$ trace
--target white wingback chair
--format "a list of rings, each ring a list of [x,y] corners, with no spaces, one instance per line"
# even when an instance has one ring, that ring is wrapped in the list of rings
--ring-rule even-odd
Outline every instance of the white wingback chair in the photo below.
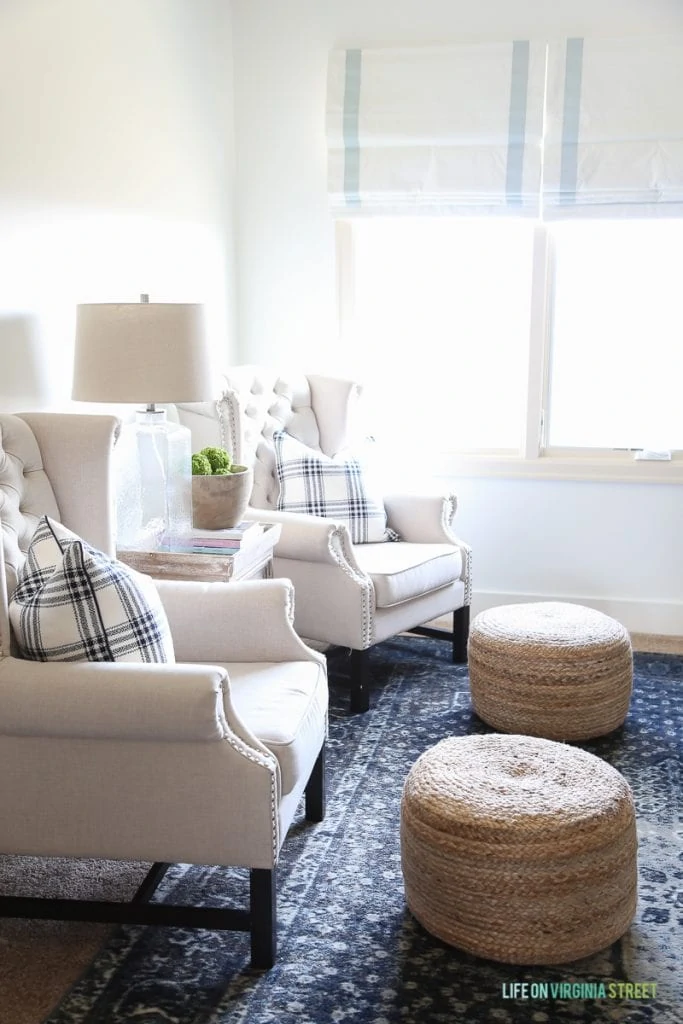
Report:
[[[304,793],[307,819],[321,820],[324,808],[324,749],[327,721],[327,682],[324,658],[304,645],[292,628],[292,584],[282,580],[203,584],[166,581],[157,584],[172,631],[177,663],[37,662],[16,657],[8,619],[8,604],[39,516],[50,515],[106,553],[113,554],[110,455],[119,425],[113,416],[36,414],[0,415],[0,523],[4,557],[0,558],[0,846],[2,854],[155,862],[136,899],[130,904],[0,897],[0,916],[81,919],[250,930],[252,965],[263,967],[273,964],[276,950],[276,868],[281,847]],[[145,902],[169,864],[177,862],[250,867],[249,910],[167,906]]]
[[[225,392],[216,403],[177,406],[177,417],[192,429],[194,450],[209,444],[226,446],[237,462],[254,466],[254,481],[249,518],[282,523],[282,533],[275,551],[274,575],[292,580],[296,593],[295,627],[299,635],[313,641],[351,649],[351,706],[354,711],[368,710],[368,649],[403,630],[448,637],[452,642],[454,661],[466,661],[471,591],[471,551],[452,531],[457,502],[454,492],[423,494],[388,493],[383,496],[389,526],[399,533],[400,542],[353,544],[347,526],[332,519],[277,510],[279,488],[275,465],[274,431],[283,429],[312,448],[334,457],[354,436],[354,410],[363,389],[354,381],[314,375],[286,375],[258,366],[240,366],[228,371]],[[424,627],[426,622],[453,613],[453,633]]]

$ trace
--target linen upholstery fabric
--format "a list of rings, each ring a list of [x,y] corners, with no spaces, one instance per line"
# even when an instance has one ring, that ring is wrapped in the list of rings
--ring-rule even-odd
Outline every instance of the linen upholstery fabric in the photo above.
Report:
[[[326,733],[327,688],[325,659],[302,643],[292,628],[293,587],[284,579],[225,584],[158,581],[177,650],[187,664],[41,663],[8,658],[0,659],[0,774],[16,783],[0,788],[0,840],[2,852],[54,856],[83,856],[273,867]],[[78,710],[69,718],[52,706],[59,719],[50,731],[50,707],[40,708],[50,693],[61,695],[61,706]],[[306,694],[288,707],[286,721],[264,717],[269,701],[281,716],[287,692]],[[217,622],[230,622],[229,649],[225,630],[215,628]],[[93,695],[100,688],[108,690],[101,707]],[[235,693],[245,693],[238,712]],[[278,734],[284,741],[267,746]],[[90,777],[82,768],[91,765]]]
[[[355,381],[294,372],[284,375],[275,369],[247,364],[230,369],[223,394],[214,402],[179,404],[169,408],[169,414],[191,430],[194,450],[198,450],[207,445],[219,444],[232,453],[234,461],[254,468],[254,481],[250,504],[253,508],[276,509],[279,492],[275,463],[274,434],[283,429],[306,445],[332,457],[344,449],[353,447],[358,432],[356,415],[362,388]]]
[[[2,675],[3,735],[49,739],[132,741],[211,741],[224,739],[228,733],[222,706],[226,669],[210,665],[199,675],[195,666],[114,662],[54,662],[36,669],[36,663],[21,660],[18,664],[4,663]],[[164,688],[163,702],[158,698],[161,684]],[[27,683],[33,701],[27,704]],[[10,672],[11,667],[22,670]]]
[[[368,544],[357,550],[356,556],[359,566],[373,581],[378,608],[387,608],[410,600],[450,584],[454,578],[459,578],[463,568],[463,557],[459,549],[447,544],[429,544],[401,543],[397,544]]]
[[[353,543],[369,543],[392,539],[387,531],[385,509],[380,495],[375,495],[369,490],[363,469],[358,459],[350,455],[331,458],[306,446],[283,430],[274,434],[276,467],[280,488],[277,510],[336,519],[347,524]]]
[[[40,516],[45,512],[55,519],[60,519],[60,511],[51,483],[44,470],[41,453],[34,434],[23,419],[17,416],[0,416],[0,490],[2,497],[0,516],[8,590],[11,597]]]
[[[109,558],[45,515],[39,522],[9,608],[10,620],[23,658],[41,661],[82,661],[174,662],[173,644],[166,616],[152,580]]]
[[[302,642],[293,628],[294,589],[288,580],[270,579],[226,584],[159,581],[156,590],[164,605],[179,663],[36,662],[0,652],[0,779],[0,853],[40,856],[85,857],[274,868],[326,735],[327,685],[325,659]],[[8,638],[7,577],[24,558],[37,522],[45,512],[107,555],[114,552],[110,458],[119,423],[111,416],[32,413],[0,416],[0,515],[5,551],[14,561],[9,565],[0,558],[0,621]],[[288,691],[303,695],[289,706],[286,720],[267,720],[268,694],[279,716]],[[257,708],[245,700],[237,713],[232,689],[260,694]],[[267,740],[281,738],[270,750],[257,731]],[[238,665],[234,687],[231,675],[233,661]]]
[[[284,666],[274,663],[260,665],[258,674],[254,673],[252,664],[232,662],[229,666],[231,700],[238,715],[249,724],[261,741],[277,758],[281,772],[281,792],[286,795],[293,790],[302,770],[319,749],[324,738],[327,696],[323,666],[314,671],[313,666],[298,662],[291,662]]]
[[[38,520],[44,513],[61,522],[68,522],[72,529],[108,555],[114,552],[112,512],[112,477],[109,470],[109,456],[118,433],[119,423],[115,416],[103,415],[56,414],[32,412],[19,414],[0,414],[0,527],[5,560],[0,560],[0,652],[10,653],[14,645],[7,614],[7,598],[12,595]]]
[[[344,379],[281,371],[272,367],[249,364],[230,368],[224,393],[215,402],[176,405],[172,413],[192,431],[194,449],[218,443],[232,451],[237,461],[254,467],[254,487],[245,518],[281,524],[281,535],[274,552],[273,575],[291,580],[296,590],[295,625],[299,635],[319,642],[364,650],[389,637],[471,604],[471,553],[468,545],[458,538],[453,527],[457,506],[456,495],[450,490],[427,493],[387,493],[383,500],[388,526],[402,538],[395,544],[354,544],[347,525],[329,518],[277,510],[278,490],[274,435],[282,430],[331,458],[346,449],[358,448],[358,440],[372,430],[361,424],[361,384]],[[436,544],[446,546],[454,553],[452,578],[444,584],[445,561],[434,557]],[[413,569],[400,552],[405,541],[415,545]],[[397,558],[392,568],[374,558],[375,547],[386,548],[386,558]],[[434,589],[429,586],[429,573],[418,568],[418,559],[435,570]],[[394,597],[415,594],[393,604]]]

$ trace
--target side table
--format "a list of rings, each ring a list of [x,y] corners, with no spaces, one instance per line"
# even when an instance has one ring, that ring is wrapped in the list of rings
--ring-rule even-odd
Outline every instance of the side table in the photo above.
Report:
[[[154,578],[203,582],[227,582],[241,580],[271,578],[273,553],[281,532],[281,524],[265,523],[261,534],[233,552],[224,554],[210,554],[179,552],[164,550],[150,551],[128,550],[117,550],[117,558],[134,569]]]

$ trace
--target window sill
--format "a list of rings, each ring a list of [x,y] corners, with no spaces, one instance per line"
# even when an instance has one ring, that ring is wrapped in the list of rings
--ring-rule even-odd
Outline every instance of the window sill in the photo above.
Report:
[[[525,459],[517,455],[440,453],[434,457],[432,464],[434,477],[479,477],[498,478],[632,483],[683,484],[683,456],[676,454],[671,461],[636,461],[631,454],[594,456],[576,455],[568,456],[546,455],[533,459]]]

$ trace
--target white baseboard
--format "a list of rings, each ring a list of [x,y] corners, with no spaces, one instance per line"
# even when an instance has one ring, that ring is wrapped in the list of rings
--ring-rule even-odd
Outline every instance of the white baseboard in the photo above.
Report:
[[[497,605],[546,601],[564,601],[593,608],[613,617],[623,624],[631,632],[669,636],[683,636],[683,602],[678,602],[641,600],[549,595],[505,593],[474,591],[472,601],[472,616]]]

